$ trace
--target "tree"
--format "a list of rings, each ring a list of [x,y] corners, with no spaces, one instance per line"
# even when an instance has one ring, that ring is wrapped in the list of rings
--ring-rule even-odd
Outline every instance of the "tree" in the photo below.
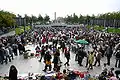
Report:
[[[84,16],[82,16],[81,13],[78,19],[79,23],[82,24],[84,23]]]
[[[39,14],[38,19],[39,22],[43,23],[43,19],[44,20],[42,16],[40,15],[42,14]]]
[[[73,17],[73,21],[71,22],[75,23],[78,23],[78,17],[74,12]]]
[[[36,16],[32,15],[32,17],[31,17],[33,22],[36,23],[37,21],[38,20]]]
[[[72,14],[71,16],[67,15],[68,16],[64,19],[67,24],[68,22],[68,24],[72,23]]]
[[[50,17],[47,15],[44,17],[44,21],[45,23],[50,21]]]
[[[1,10],[0,13],[0,27],[10,27],[15,25],[15,19],[16,15],[12,13],[10,13],[6,11]]]
[[[32,23],[32,21],[31,17],[26,14],[25,14],[24,18],[26,19],[26,24]]]

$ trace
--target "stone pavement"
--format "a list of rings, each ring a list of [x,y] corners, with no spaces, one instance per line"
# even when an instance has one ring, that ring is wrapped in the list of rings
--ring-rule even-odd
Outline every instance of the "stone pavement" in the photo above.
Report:
[[[43,60],[42,62],[38,62],[39,58],[34,58],[24,59],[22,55],[20,56],[15,57],[13,61],[8,63],[9,64],[5,64],[1,65],[0,63],[0,75],[8,74],[9,73],[9,69],[11,65],[15,65],[18,70],[19,74],[22,74],[30,72],[35,73],[41,73],[44,68],[45,64],[44,66]],[[83,67],[80,67],[77,63],[76,61],[75,63],[75,54],[71,52],[71,54],[70,67],[68,68],[81,71],[87,71],[87,69],[85,67],[86,58],[84,58],[83,63]],[[101,66],[99,67],[94,67],[94,68],[93,70],[89,70],[89,72],[93,75],[100,74],[102,70],[103,63],[107,62],[106,61],[106,58],[104,58],[106,57],[102,58],[101,62]],[[65,64],[66,60],[64,56],[65,55],[61,53],[61,60],[63,63],[62,62],[61,72],[64,68],[65,70],[64,62]],[[25,47],[27,48],[25,49],[29,49],[32,51],[30,52],[35,52],[35,46],[31,45],[29,45]],[[111,63],[110,67],[114,67],[115,63],[115,57],[112,57],[111,62]],[[115,68],[115,70],[117,69],[119,68]]]
[[[0,37],[3,37],[15,35],[15,31],[11,31],[11,32],[1,35]]]

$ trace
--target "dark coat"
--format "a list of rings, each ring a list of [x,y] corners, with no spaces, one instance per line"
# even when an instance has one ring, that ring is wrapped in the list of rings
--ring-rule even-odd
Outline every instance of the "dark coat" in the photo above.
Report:
[[[3,57],[4,55],[4,50],[2,49],[0,49],[0,56]]]
[[[16,66],[11,66],[9,73],[9,80],[17,80],[17,76],[18,72],[16,68],[14,67]],[[13,68],[15,69],[12,69]]]
[[[55,55],[53,61],[54,64],[58,64],[58,57],[59,56]]]
[[[112,48],[108,47],[106,51],[106,56],[108,57],[112,57],[113,52]]]
[[[42,48],[41,55],[45,55],[45,51],[44,48]]]
[[[46,53],[44,57],[45,62],[46,60],[49,61],[52,59],[51,55],[48,53],[50,52],[46,52]]]
[[[23,48],[22,44],[18,44],[18,48],[19,50],[23,50]]]
[[[68,51],[65,52],[65,57],[68,59],[70,59],[70,52]]]
[[[120,51],[118,52],[117,52],[115,56],[117,57],[115,58],[120,60]]]
[[[87,57],[87,53],[82,50],[78,50],[78,51],[77,55],[78,53],[78,57],[80,57],[84,58],[86,55]]]

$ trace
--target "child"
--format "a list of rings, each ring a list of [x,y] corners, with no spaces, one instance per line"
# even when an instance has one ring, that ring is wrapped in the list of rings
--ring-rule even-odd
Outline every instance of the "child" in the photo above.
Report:
[[[107,70],[107,64],[105,62],[102,68],[102,72],[103,71]]]
[[[114,68],[111,68],[109,72],[108,71],[108,76],[110,76],[110,77],[114,76],[114,72],[113,74]]]

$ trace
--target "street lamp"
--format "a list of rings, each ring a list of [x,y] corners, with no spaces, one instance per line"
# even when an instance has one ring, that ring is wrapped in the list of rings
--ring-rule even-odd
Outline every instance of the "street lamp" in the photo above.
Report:
[[[26,18],[23,18],[24,24],[24,33],[25,35],[25,31],[26,23]]]

